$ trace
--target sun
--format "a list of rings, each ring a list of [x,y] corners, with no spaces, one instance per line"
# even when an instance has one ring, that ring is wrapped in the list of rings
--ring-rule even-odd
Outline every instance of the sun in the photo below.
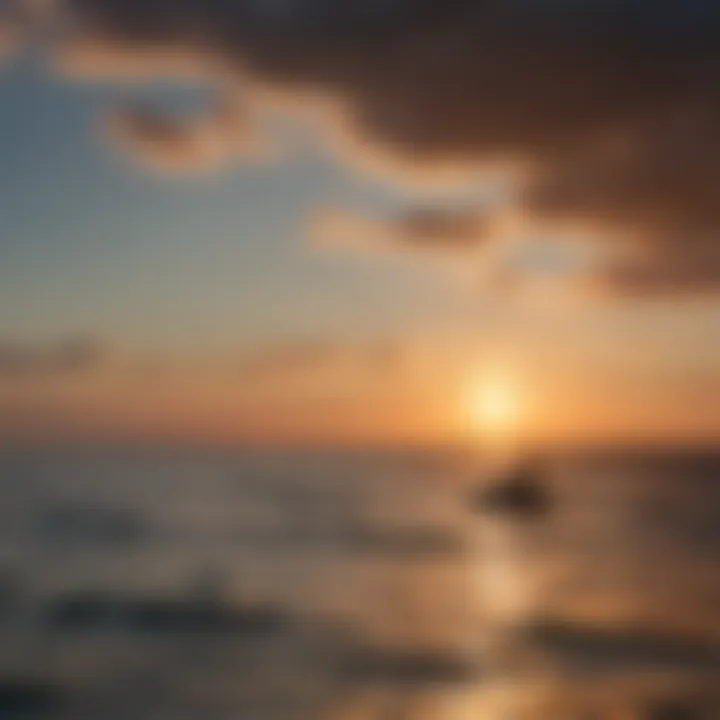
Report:
[[[467,407],[470,421],[473,428],[486,434],[497,435],[507,435],[517,432],[522,420],[524,407],[519,386],[508,377],[498,376],[482,378],[471,386],[467,398]]]

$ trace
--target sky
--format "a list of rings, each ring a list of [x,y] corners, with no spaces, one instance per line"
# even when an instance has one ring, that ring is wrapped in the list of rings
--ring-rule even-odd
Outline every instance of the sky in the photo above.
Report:
[[[710,440],[720,438],[720,319],[720,176],[720,56],[709,40],[720,19],[711,3],[584,3],[391,1],[337,5],[317,0],[178,2],[68,2],[0,2],[0,430],[0,440],[164,440],[236,442],[450,442],[492,434],[499,418],[477,417],[483,394],[504,386],[517,409],[512,432],[552,441]]]

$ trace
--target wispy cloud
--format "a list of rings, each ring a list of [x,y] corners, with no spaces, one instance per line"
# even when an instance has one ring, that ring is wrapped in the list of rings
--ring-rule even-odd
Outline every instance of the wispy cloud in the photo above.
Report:
[[[178,117],[152,109],[136,107],[129,107],[115,111],[106,118],[105,129],[110,138],[121,148],[127,151],[140,161],[160,170],[170,172],[201,172],[223,167],[241,158],[246,161],[259,160],[266,156],[268,148],[254,119],[236,104],[224,105],[212,113],[199,118],[188,118]]]
[[[499,241],[501,235],[493,217],[474,209],[456,209],[440,207],[422,207],[409,210],[393,216],[371,217],[340,208],[327,207],[317,211],[311,219],[309,231],[312,240],[321,246],[342,247],[371,250],[414,250],[432,253],[464,253],[484,249],[488,244]]]
[[[358,389],[396,383],[413,367],[417,349],[410,340],[349,341],[343,338],[311,337],[299,337],[264,345],[245,351],[239,359],[234,381],[252,393],[259,391],[264,392],[280,387],[287,391],[288,387],[306,388],[315,386],[334,395],[340,390],[346,395]]]
[[[31,343],[7,340],[0,340],[0,381],[15,381],[19,379],[28,379],[32,380],[83,375],[102,366],[108,356],[108,349],[103,343],[93,337],[72,337],[44,343]]]

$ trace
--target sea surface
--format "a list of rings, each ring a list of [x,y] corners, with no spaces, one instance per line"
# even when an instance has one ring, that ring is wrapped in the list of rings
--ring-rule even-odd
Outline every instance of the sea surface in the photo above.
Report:
[[[491,463],[467,451],[342,452],[245,450],[27,448],[0,450],[0,718],[67,720],[719,720],[720,709],[720,451],[628,451],[558,452]]]

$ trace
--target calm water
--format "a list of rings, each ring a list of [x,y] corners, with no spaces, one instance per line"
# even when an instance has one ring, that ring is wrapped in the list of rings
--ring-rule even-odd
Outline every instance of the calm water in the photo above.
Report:
[[[483,494],[503,480],[502,473],[482,472],[478,459],[457,453],[308,453],[47,450],[5,452],[0,455],[0,718],[195,719],[292,719],[588,720],[720,718],[716,679],[720,678],[720,454],[618,454],[559,456],[544,460],[536,478],[543,502],[532,508],[483,501]]]

